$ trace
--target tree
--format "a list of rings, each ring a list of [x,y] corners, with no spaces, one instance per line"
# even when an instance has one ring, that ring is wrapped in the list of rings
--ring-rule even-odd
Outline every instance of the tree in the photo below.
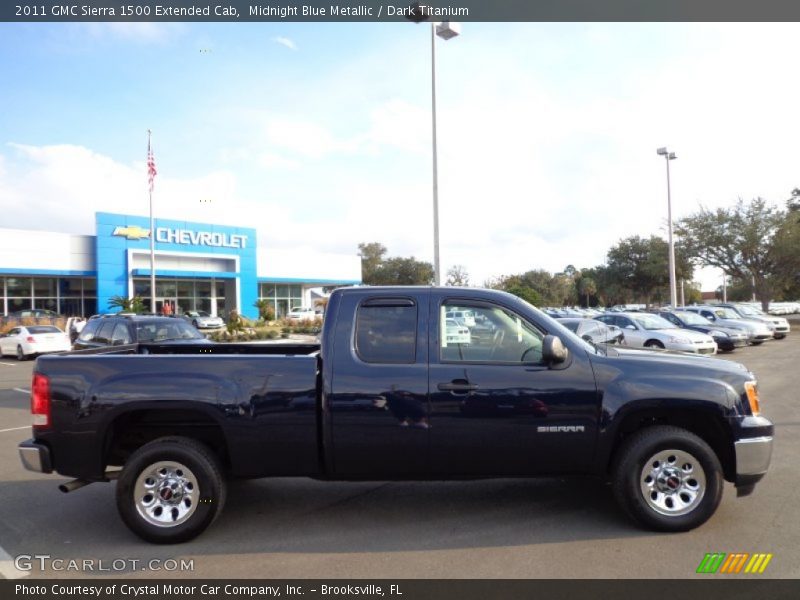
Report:
[[[384,259],[383,258],[387,251],[386,247],[379,243],[375,242],[371,243],[360,243],[358,246],[362,269],[362,281],[366,284],[371,284]]]
[[[360,243],[358,247],[362,262],[362,282],[368,285],[430,285],[434,279],[433,267],[429,262],[418,261],[413,257],[397,257],[383,258],[387,251],[386,247],[378,243]]]
[[[580,295],[585,296],[586,300],[586,307],[589,308],[589,297],[595,295],[597,292],[597,287],[596,283],[594,279],[588,276],[582,276],[579,280],[577,285]]]
[[[138,296],[135,296],[131,298],[115,295],[109,299],[108,305],[109,309],[118,308],[123,312],[143,313],[145,309],[144,303],[142,298]]]
[[[259,318],[264,321],[275,321],[275,311],[271,300],[265,299],[260,299],[254,302],[254,307],[258,308],[259,314]]]
[[[504,291],[506,291],[522,299],[535,306],[541,306],[541,298],[537,291],[529,287],[518,285],[513,285]]]
[[[715,212],[705,208],[679,221],[676,231],[683,239],[691,256],[703,265],[720,268],[729,275],[743,280],[754,279],[756,295],[765,311],[775,294],[791,283],[800,270],[800,223],[792,217],[795,213],[791,210],[785,211],[768,205],[764,199],[756,198],[747,203],[740,199],[734,207],[718,208]]]
[[[669,244],[657,235],[646,238],[632,236],[621,241],[609,250],[607,256],[607,268],[605,272],[608,281],[620,288],[629,290],[632,297],[649,304],[655,298],[667,298],[669,288]],[[693,268],[683,244],[677,243],[675,247],[675,260],[676,280],[691,280]]]
[[[446,285],[451,286],[469,286],[469,276],[466,268],[462,265],[453,265],[448,271]]]

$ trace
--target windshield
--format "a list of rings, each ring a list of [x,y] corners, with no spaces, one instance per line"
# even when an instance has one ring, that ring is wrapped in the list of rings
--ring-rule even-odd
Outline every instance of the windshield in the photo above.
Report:
[[[740,313],[746,316],[762,316],[763,314],[762,312],[754,308],[747,306],[742,305],[737,307]]]
[[[674,314],[685,323],[689,325],[697,325],[706,326],[710,324],[710,321],[700,315],[694,313],[688,312],[676,312],[672,314]]]
[[[172,340],[201,339],[205,337],[197,331],[194,327],[182,320],[165,320],[165,321],[137,323],[137,337],[139,342],[156,342]]]
[[[676,326],[662,317],[654,315],[638,315],[632,318],[645,330],[672,329],[676,329]]]

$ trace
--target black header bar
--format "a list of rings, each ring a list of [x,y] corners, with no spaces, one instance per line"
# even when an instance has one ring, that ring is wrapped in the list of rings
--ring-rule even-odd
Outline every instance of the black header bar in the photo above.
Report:
[[[395,22],[413,18],[408,9],[417,0],[230,0],[226,1],[206,0],[60,0],[4,0],[0,5],[0,22],[123,22],[127,21],[180,22]],[[421,17],[434,21],[491,22],[744,22],[800,21],[800,2],[796,0],[420,0]]]

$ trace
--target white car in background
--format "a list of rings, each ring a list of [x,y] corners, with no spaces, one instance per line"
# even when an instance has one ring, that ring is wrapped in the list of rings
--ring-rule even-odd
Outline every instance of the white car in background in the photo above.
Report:
[[[445,315],[446,319],[453,319],[457,324],[472,328],[476,326],[475,314],[469,310],[455,310],[451,311],[447,311]]]
[[[673,350],[701,354],[716,354],[718,349],[716,343],[711,336],[698,332],[677,327],[669,321],[659,316],[648,313],[615,313],[596,317],[596,319],[610,325],[616,326],[623,330],[624,338],[627,346],[644,348]]]
[[[287,313],[286,318],[290,320],[304,321],[305,320],[314,320],[317,316],[314,308],[304,307],[294,307]]]
[[[225,324],[222,318],[218,316],[213,316],[209,313],[205,311],[187,311],[181,316],[186,320],[190,322],[196,329],[204,329],[221,328],[225,326]]]
[[[15,355],[19,361],[28,357],[46,353],[67,351],[71,350],[71,344],[68,335],[57,327],[50,325],[32,325],[15,327],[5,334],[0,334],[0,355]]]
[[[445,339],[447,344],[471,344],[471,333],[469,328],[465,325],[460,324],[454,319],[450,318],[446,318],[445,323]]]

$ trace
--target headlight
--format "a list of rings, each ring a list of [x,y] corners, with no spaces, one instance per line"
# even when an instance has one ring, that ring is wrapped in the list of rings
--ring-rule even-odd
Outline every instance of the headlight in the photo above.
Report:
[[[688,344],[692,342],[689,339],[676,337],[671,337],[670,339],[669,337],[669,342],[679,344]]]
[[[717,330],[712,330],[708,332],[709,335],[713,337],[729,337],[727,333]]]

